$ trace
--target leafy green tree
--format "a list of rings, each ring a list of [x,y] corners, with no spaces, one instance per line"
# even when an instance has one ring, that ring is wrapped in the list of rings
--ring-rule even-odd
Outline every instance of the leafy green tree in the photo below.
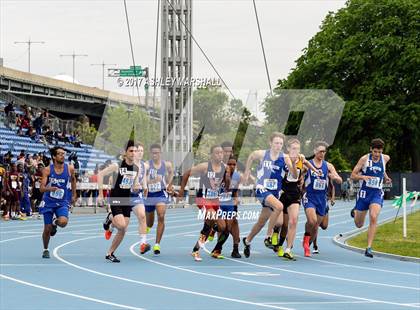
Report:
[[[416,0],[349,0],[344,8],[335,13],[330,13],[323,22],[320,30],[309,42],[302,55],[296,62],[296,66],[287,79],[279,81],[276,89],[277,95],[281,89],[331,89],[347,102],[333,147],[344,151],[342,154],[346,161],[355,164],[360,156],[368,151],[369,142],[372,138],[381,137],[386,143],[385,151],[391,155],[390,169],[395,170],[405,170],[420,171],[420,132],[419,128],[420,104],[420,54],[419,46],[420,38],[420,2]],[[267,100],[265,111],[269,122],[277,122],[282,121],[280,113],[274,113],[279,106],[275,99]]]
[[[134,138],[134,140],[142,142],[147,148],[150,144],[158,142],[160,138],[159,123],[151,118],[151,117],[138,107],[134,107],[129,111],[126,106],[120,105],[113,108],[108,108],[106,115],[101,124],[99,129],[100,137],[96,139],[95,146],[99,147],[115,155],[119,153],[125,146],[129,138]]]

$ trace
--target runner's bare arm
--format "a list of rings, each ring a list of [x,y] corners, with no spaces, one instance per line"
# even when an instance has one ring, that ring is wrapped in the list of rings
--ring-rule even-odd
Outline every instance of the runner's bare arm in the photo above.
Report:
[[[372,177],[360,175],[360,173],[362,170],[364,164],[365,164],[368,157],[368,155],[365,155],[361,157],[356,165],[353,170],[350,177],[353,181],[357,181],[370,179]]]
[[[97,179],[98,185],[98,191],[99,189],[98,198],[104,199],[103,198],[103,180],[104,176],[107,176],[114,172],[118,171],[118,164],[114,163],[112,164],[98,173]]]
[[[250,177],[250,174],[253,161],[257,160],[261,161],[264,157],[265,151],[263,150],[255,150],[257,151],[253,151],[249,156],[246,163],[244,175],[245,182],[249,182],[248,181]]]
[[[384,155],[385,164],[384,179],[385,183],[388,184],[392,183],[392,180],[388,175],[386,171],[386,165],[389,161],[390,160],[390,156],[385,154]]]
[[[186,184],[187,186],[188,180],[191,175],[196,176],[203,172],[207,170],[207,163],[201,163],[184,172],[183,176],[182,177],[180,188],[179,195],[181,198],[181,200],[184,196],[184,192],[185,188]]]
[[[342,182],[342,179],[338,174],[335,168],[331,163],[328,163],[327,162],[329,175],[333,181],[339,184],[343,183]]]
[[[304,156],[305,155],[300,155],[303,161],[304,166],[309,170],[313,171],[314,172],[318,173],[318,169],[315,168]]]
[[[167,189],[168,192],[172,192],[173,190],[172,182],[174,177],[174,170],[171,162],[167,161],[165,161],[165,166],[168,172],[166,176]]]
[[[298,176],[298,174],[296,166],[296,162],[291,160],[289,156],[290,155],[285,154],[284,156],[285,162],[288,167],[289,170],[293,177],[293,178],[297,178]]]
[[[42,173],[41,183],[40,187],[40,191],[41,193],[50,192],[54,192],[59,189],[56,187],[47,187],[47,184],[48,178],[50,174],[50,166],[43,168]]]

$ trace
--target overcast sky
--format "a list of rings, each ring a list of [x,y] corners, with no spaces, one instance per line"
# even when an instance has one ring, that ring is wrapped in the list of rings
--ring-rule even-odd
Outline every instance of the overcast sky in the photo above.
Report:
[[[127,28],[125,18],[123,0],[43,0],[0,0],[0,55],[4,60],[4,66],[26,71],[28,64],[27,44],[14,44],[14,41],[26,41],[29,37],[36,41],[46,41],[44,45],[32,45],[31,68],[32,73],[53,77],[59,74],[72,75],[72,57],[59,58],[59,54],[70,54],[74,51],[79,54],[89,54],[76,60],[76,78],[81,84],[102,87],[101,67],[90,66],[94,63],[114,63],[121,67],[130,67],[131,59]],[[245,100],[249,90],[258,90],[261,97],[267,92],[268,86],[253,8],[252,0],[193,0],[193,34],[212,61],[236,96]],[[344,0],[256,0],[272,83],[274,86],[279,78],[285,78],[293,67],[296,59],[300,56],[308,41],[319,29],[320,24],[329,11],[336,11],[346,5]],[[157,0],[128,0],[128,9],[133,39],[136,64],[153,68],[155,41]],[[193,56],[193,77],[217,77],[198,49],[194,45]],[[121,91],[114,78],[106,78],[105,88],[115,91]],[[125,90],[130,95],[132,90]]]

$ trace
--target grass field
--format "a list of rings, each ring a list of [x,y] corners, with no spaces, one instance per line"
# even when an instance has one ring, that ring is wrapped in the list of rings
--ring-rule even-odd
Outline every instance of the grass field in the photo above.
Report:
[[[378,227],[374,242],[372,248],[377,251],[407,256],[420,257],[420,211],[412,213],[408,213],[407,220],[407,238],[403,238],[403,227],[402,218],[398,219],[395,223],[393,221]],[[348,244],[361,248],[365,248],[367,244],[367,231],[347,241]]]

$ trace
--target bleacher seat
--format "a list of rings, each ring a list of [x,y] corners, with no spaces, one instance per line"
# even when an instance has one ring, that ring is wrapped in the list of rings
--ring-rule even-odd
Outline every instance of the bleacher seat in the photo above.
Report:
[[[49,148],[40,142],[37,142],[29,137],[24,136],[20,136],[14,131],[5,127],[1,123],[0,130],[0,153],[3,154],[10,150],[14,157],[12,162],[16,162],[16,158],[23,149],[26,153],[32,154],[46,152],[48,152]],[[80,171],[89,171],[95,169],[97,164],[101,165],[107,160],[111,160],[115,162],[115,157],[104,153],[102,150],[95,149],[92,145],[82,144],[80,148],[79,148],[59,142],[58,145],[62,146],[70,152],[76,152],[81,166]]]

